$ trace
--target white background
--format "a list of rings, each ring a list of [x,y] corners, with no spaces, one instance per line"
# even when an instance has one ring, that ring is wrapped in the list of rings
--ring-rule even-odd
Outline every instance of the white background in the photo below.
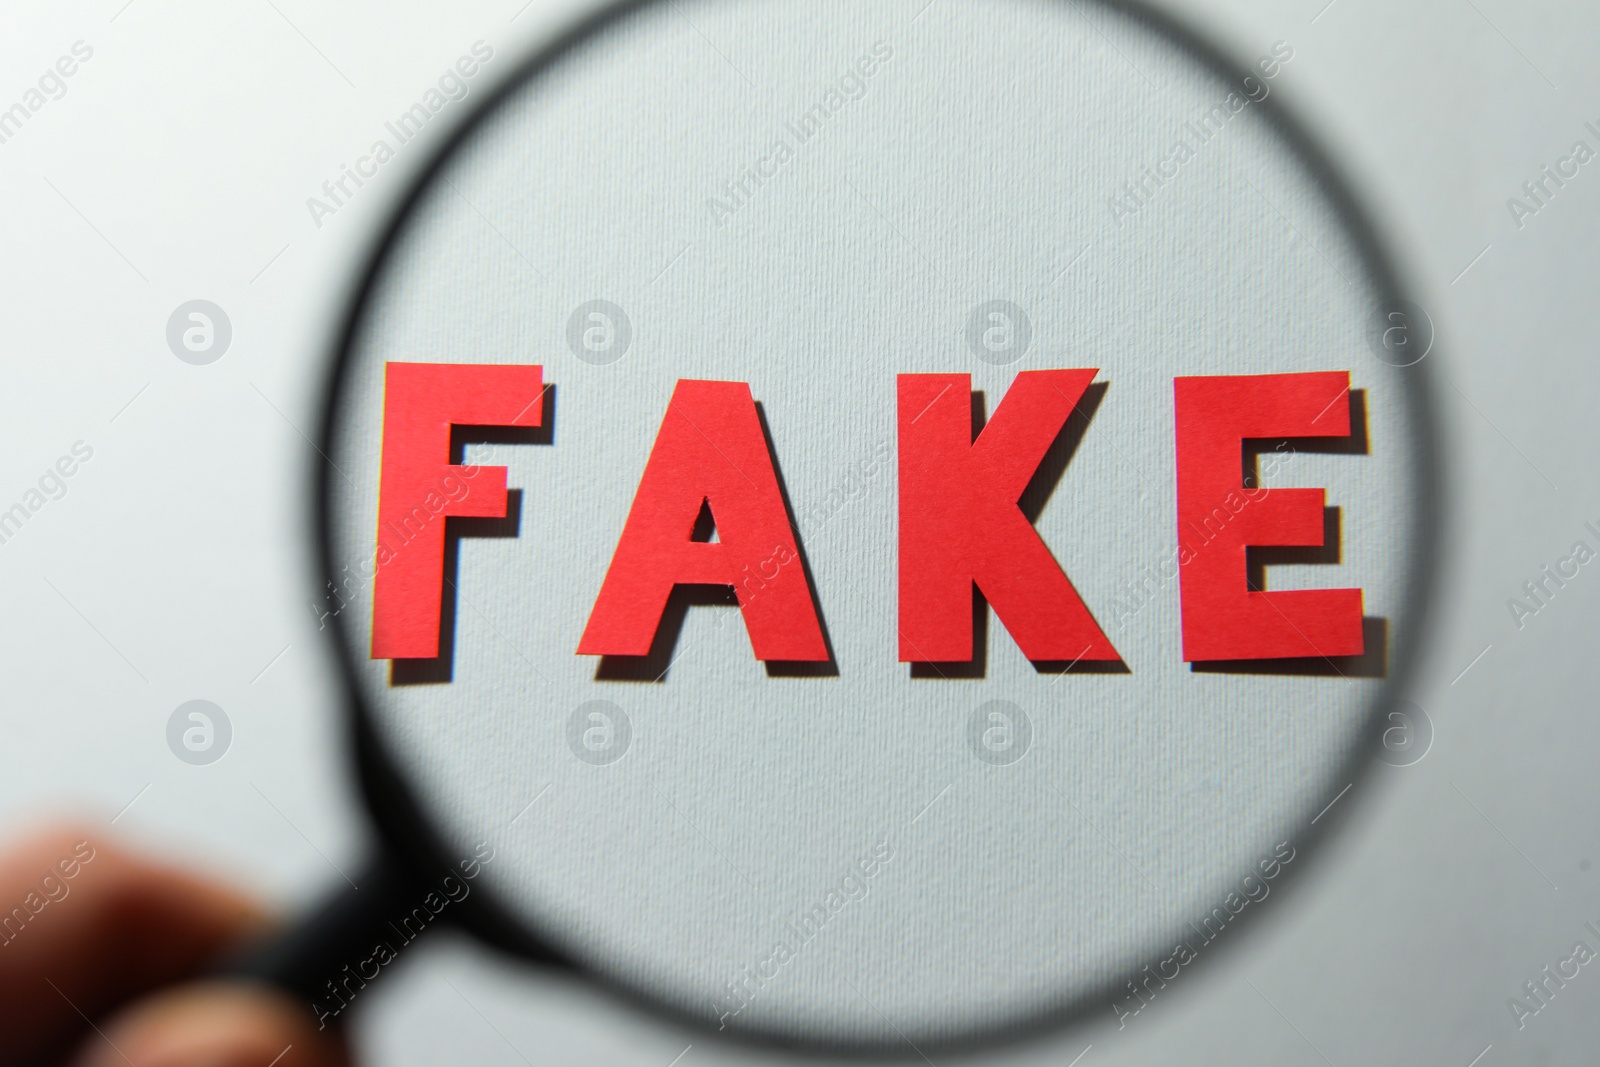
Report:
[[[116,0],[106,4],[10,5],[0,46],[0,106],[8,105],[78,39],[95,55],[0,153],[6,239],[0,287],[8,387],[0,395],[0,507],[11,505],[77,439],[94,446],[94,459],[0,551],[6,732],[0,799],[8,828],[71,812],[265,892],[286,907],[304,903],[359,862],[365,841],[336,728],[335,688],[310,609],[306,487],[329,334],[365,245],[429,143],[413,144],[345,209],[315,228],[304,202],[479,37],[496,47],[495,78],[575,10],[548,3],[342,4],[255,0],[228,6]],[[1437,321],[1451,480],[1441,604],[1414,699],[1430,713],[1437,735],[1429,757],[1344,798],[1343,827],[1281,907],[1119,1033],[1110,1017],[999,1054],[1026,1063],[1146,1063],[1162,1056],[1203,1063],[1583,1063],[1597,1035],[1593,966],[1518,1032],[1505,1002],[1600,919],[1591,841],[1599,734],[1588,722],[1593,667],[1584,632],[1597,602],[1588,568],[1519,631],[1505,604],[1600,517],[1600,484],[1589,443],[1595,388],[1592,228],[1600,209],[1589,167],[1519,231],[1505,201],[1600,119],[1592,57],[1600,16],[1551,4],[1335,2],[1192,4],[1184,11],[1246,58],[1285,38],[1297,53],[1276,84],[1355,176]],[[364,1008],[357,1038],[372,1063],[747,1062],[757,1056],[638,1016],[562,976],[544,976],[457,941],[423,948]],[[164,325],[173,307],[196,296],[219,302],[234,322],[233,348],[212,367],[188,367],[167,351]],[[196,696],[223,705],[234,723],[233,750],[213,768],[187,767],[165,748],[171,709]]]

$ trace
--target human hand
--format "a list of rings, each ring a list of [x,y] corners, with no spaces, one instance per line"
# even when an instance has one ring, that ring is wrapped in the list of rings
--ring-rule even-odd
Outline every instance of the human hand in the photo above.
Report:
[[[220,884],[123,852],[98,832],[67,828],[42,834],[0,851],[0,1035],[7,1063],[71,1065],[85,1067],[349,1067],[343,1041],[330,1031],[318,1031],[307,1007],[270,988],[200,977],[225,953],[264,931],[268,918],[257,903]]]

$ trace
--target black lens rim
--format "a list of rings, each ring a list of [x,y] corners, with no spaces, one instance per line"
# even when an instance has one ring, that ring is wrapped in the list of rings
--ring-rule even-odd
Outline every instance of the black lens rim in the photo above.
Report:
[[[541,47],[483,96],[416,174],[364,258],[331,352],[317,437],[320,457],[313,461],[312,539],[320,569],[318,589],[335,574],[330,517],[335,489],[328,453],[346,384],[346,371],[370,298],[390,254],[418,204],[459,149],[506,100],[605,31],[642,10],[672,0],[613,0],[582,17]],[[1386,684],[1370,710],[1366,745],[1354,747],[1337,779],[1358,784],[1372,772],[1388,711],[1416,675],[1427,637],[1425,623],[1435,600],[1440,562],[1450,547],[1443,542],[1448,496],[1433,363],[1426,361],[1406,368],[1410,448],[1420,471],[1411,518],[1418,535],[1409,548],[1406,585]],[[844,1040],[763,1030],[723,1030],[618,977],[584,967],[554,942],[528,929],[483,886],[454,909],[456,922],[486,943],[516,957],[585,978],[621,1000],[694,1037],[713,1035],[755,1046],[837,1056],[920,1059],[923,1053],[907,1039]],[[429,819],[380,738],[346,640],[332,634],[349,739],[363,795],[385,850],[417,871],[447,871],[455,861],[444,837]],[[1276,91],[1254,105],[1334,210],[1366,269],[1365,281],[1381,305],[1416,297],[1351,182]],[[1187,21],[1144,0],[1088,0],[1096,7],[1142,26],[1224,84],[1238,84],[1252,69]],[[1079,995],[1034,1014],[955,1037],[924,1041],[922,1047],[958,1052],[1033,1041],[1071,1026],[1123,994],[1114,981]],[[1344,822],[1353,803],[1337,816],[1310,828],[1296,840],[1314,855],[1316,843]],[[1283,872],[1279,887],[1295,885],[1318,863],[1308,859]],[[1085,17],[1077,0],[1055,0]],[[1232,951],[1233,939],[1213,956]],[[1434,363],[1443,345],[1434,344]]]

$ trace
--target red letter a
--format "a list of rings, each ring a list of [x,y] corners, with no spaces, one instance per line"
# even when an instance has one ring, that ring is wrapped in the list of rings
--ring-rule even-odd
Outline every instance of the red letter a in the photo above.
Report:
[[[971,661],[975,655],[972,619],[972,588],[975,583],[1027,658],[1036,661],[1117,661],[1120,657],[1088,611],[1050,551],[1017,503],[1097,370],[1021,371],[977,439],[972,438],[970,376],[962,374],[905,374],[898,377],[899,463],[899,659],[903,662]]]
[[[507,505],[505,467],[469,468],[448,463],[452,425],[538,427],[542,418],[542,367],[535,365],[470,365],[393,362],[386,364],[379,505],[378,567],[374,585],[371,659],[433,659],[439,650],[446,516],[504,517]]]
[[[828,652],[753,399],[747,383],[679,380],[669,404],[618,545],[577,651],[581,655],[643,656],[649,652],[673,587],[681,583],[734,586],[755,657],[764,661],[827,661]],[[710,507],[718,542],[696,542],[691,535],[703,504]]]
[[[1324,489],[1244,487],[1241,448],[1244,439],[1350,435],[1348,371],[1250,376],[1179,377],[1175,379],[1178,525],[1183,658],[1184,662],[1361,655],[1364,651],[1361,589],[1255,591],[1248,588],[1247,549],[1251,546],[1317,546],[1324,543]]]

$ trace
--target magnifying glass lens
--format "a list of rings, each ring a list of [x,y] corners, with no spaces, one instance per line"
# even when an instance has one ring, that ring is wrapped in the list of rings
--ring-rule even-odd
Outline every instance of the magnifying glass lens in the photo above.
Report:
[[[1412,644],[1428,540],[1431,445],[1423,387],[1432,327],[1405,305],[1367,229],[1277,102],[1297,63],[1292,41],[1264,42],[1232,66],[1161,20],[1104,4],[673,0],[612,11],[531,67],[454,141],[420,185],[383,247],[350,328],[326,439],[325,538],[342,652],[375,745],[449,862],[492,846],[473,889],[611,986],[708,1026],[829,1045],[964,1040],[1123,1002],[1143,969],[1198,970],[1306,859],[1314,819],[1357,775]]]

